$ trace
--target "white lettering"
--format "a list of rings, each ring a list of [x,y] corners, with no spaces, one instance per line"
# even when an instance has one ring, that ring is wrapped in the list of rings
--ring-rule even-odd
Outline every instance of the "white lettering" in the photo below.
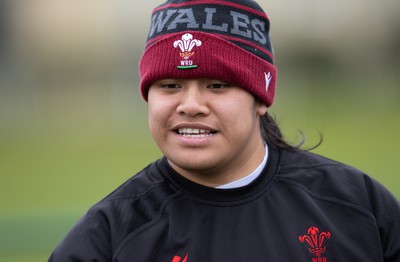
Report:
[[[181,60],[181,66],[189,66],[193,65],[193,60]]]
[[[196,21],[192,9],[180,9],[179,11],[178,9],[178,14],[168,27],[167,30],[175,29],[177,28],[177,24],[187,24],[186,27],[187,28],[191,28],[191,29],[195,28],[199,28],[199,24]]]
[[[248,28],[248,24],[250,23],[249,18],[247,15],[243,14],[233,11],[230,12],[230,13],[233,19],[233,26],[230,32],[233,34],[239,35],[244,37],[251,38],[252,36],[251,32]],[[243,28],[246,30],[241,30],[239,29]]]
[[[255,31],[253,32],[253,36],[254,40],[262,44],[266,44],[267,40],[264,34],[265,34],[265,23],[257,19],[253,19],[251,22],[251,24]]]
[[[228,24],[226,23],[222,23],[221,26],[213,25],[213,16],[217,11],[217,9],[215,8],[206,8],[203,10],[207,13],[206,18],[206,23],[202,25],[202,28],[205,29],[209,29],[223,32],[227,32],[228,30]]]
[[[164,19],[163,17],[164,13],[163,11],[158,14],[158,16],[156,15],[152,16],[151,27],[149,34],[150,38],[153,35],[156,28],[158,33],[162,31],[163,30],[165,25],[172,15],[178,11],[176,10],[168,10],[166,15]]]
[[[218,19],[213,15],[223,11],[216,8],[206,7],[203,9],[195,9],[191,8],[183,9],[171,9],[154,14],[151,21],[151,26],[149,34],[149,37],[153,37],[154,34],[165,33],[170,30],[174,30],[180,27],[183,29],[195,29],[199,28],[227,33],[228,32],[232,34],[254,40],[264,46],[268,41],[268,36],[266,35],[267,25],[264,20],[256,18],[252,19],[245,13],[241,13],[234,11],[230,11],[229,15],[227,14],[221,14],[229,16],[223,19],[225,20]]]

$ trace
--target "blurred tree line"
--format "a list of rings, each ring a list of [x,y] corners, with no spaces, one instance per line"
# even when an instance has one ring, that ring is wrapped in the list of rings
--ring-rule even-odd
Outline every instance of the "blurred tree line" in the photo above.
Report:
[[[34,1],[14,0],[2,0],[0,20],[2,64],[6,72],[2,77],[7,79],[7,85],[3,80],[0,89],[2,100],[8,97],[23,99],[42,96],[55,91],[79,94],[100,95],[108,95],[109,89],[118,85],[135,90],[138,82],[137,63],[144,44],[151,10],[159,1],[144,1],[138,9],[138,3],[124,0],[108,1],[104,0],[94,1],[38,0]],[[340,81],[350,79],[361,81],[361,85],[354,85],[353,88],[370,89],[378,88],[372,82],[397,82],[400,69],[400,21],[398,1],[385,0],[378,2],[370,0],[358,1],[336,1],[332,3],[322,3],[311,0],[299,2],[292,1],[284,2],[274,1],[258,1],[266,10],[272,21],[272,34],[276,55],[276,61],[281,72],[280,79],[291,81],[296,81],[307,86],[307,82],[317,79],[337,83],[336,88],[341,88]],[[398,97],[399,89],[394,87],[387,95]],[[309,84],[309,88],[318,88],[318,85]],[[370,79],[363,83],[363,79]],[[6,105],[13,107],[13,103]]]

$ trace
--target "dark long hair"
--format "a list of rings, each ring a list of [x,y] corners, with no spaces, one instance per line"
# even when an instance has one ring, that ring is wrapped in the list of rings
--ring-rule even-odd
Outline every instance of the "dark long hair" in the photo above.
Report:
[[[321,144],[323,139],[321,134],[319,134],[319,140],[316,145],[314,145],[308,148],[302,148],[304,144],[305,140],[305,135],[300,130],[299,132],[302,138],[301,141],[294,145],[285,140],[284,136],[274,118],[267,113],[260,118],[260,122],[261,134],[264,140],[269,144],[274,145],[281,148],[292,149],[303,149],[308,151],[317,148]]]

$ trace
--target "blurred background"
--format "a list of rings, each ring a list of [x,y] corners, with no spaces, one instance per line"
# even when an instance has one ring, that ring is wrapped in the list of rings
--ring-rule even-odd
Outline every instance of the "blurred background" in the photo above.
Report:
[[[149,27],[151,9],[163,1],[125,0],[1,0],[0,5],[0,261],[44,261],[68,230],[87,209],[160,155],[148,132],[146,106],[138,92],[138,63]],[[400,0],[344,0],[330,1],[310,0],[258,1],[268,13],[272,22],[272,35],[279,75],[277,97],[271,109],[287,138],[294,143],[301,139],[299,129],[306,134],[306,146],[317,144],[320,132],[325,140],[314,152],[354,166],[364,171],[386,186],[396,196],[400,198],[399,160],[400,108]]]

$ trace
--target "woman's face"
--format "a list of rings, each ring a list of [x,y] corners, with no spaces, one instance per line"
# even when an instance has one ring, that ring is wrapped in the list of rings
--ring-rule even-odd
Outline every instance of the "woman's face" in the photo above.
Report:
[[[173,168],[182,175],[196,182],[207,184],[206,180],[215,181],[215,183],[222,178],[221,183],[229,182],[240,176],[244,176],[248,174],[239,174],[255,161],[257,166],[265,153],[263,140],[260,133],[260,116],[266,112],[266,106],[257,102],[253,96],[245,90],[237,86],[213,79],[164,79],[156,82],[150,87],[148,97],[149,127],[154,140]]]

